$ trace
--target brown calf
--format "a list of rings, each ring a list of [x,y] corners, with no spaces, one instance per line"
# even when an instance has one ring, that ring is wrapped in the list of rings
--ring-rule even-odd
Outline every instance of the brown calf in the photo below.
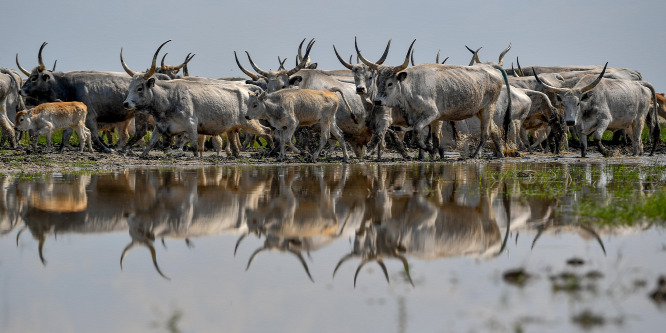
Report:
[[[85,142],[88,144],[89,151],[92,152],[91,137],[91,132],[85,126],[85,121],[87,113],[87,109],[86,105],[80,102],[56,102],[41,104],[32,109],[20,111],[16,114],[16,130],[24,131],[33,130],[35,133],[34,147],[36,148],[37,144],[37,138],[42,135],[46,136],[47,146],[50,151],[51,147],[51,137],[54,131],[62,129],[70,128],[74,129],[79,137],[80,145],[80,151],[83,151]]]

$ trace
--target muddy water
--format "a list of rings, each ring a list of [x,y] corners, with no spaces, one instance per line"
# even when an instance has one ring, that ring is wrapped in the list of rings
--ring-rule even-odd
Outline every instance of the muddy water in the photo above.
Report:
[[[117,332],[121,331],[250,332],[476,332],[661,331],[666,323],[666,306],[650,299],[660,275],[666,275],[666,243],[663,217],[630,213],[631,218],[595,209],[646,202],[666,189],[664,167],[603,164],[536,164],[499,162],[402,165],[345,165],[133,169],[99,174],[52,174],[2,176],[0,206],[0,332]]]

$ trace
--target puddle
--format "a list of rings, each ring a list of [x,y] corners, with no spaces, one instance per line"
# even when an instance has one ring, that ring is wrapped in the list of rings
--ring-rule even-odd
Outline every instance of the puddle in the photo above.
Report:
[[[435,331],[464,332],[658,331],[666,323],[664,302],[666,194],[666,167],[661,165],[522,163],[500,162],[405,165],[231,166],[227,167],[130,169],[105,173],[11,175],[0,178],[0,332],[51,331],[215,331],[222,327],[235,332],[310,332],[373,331],[424,332]]]

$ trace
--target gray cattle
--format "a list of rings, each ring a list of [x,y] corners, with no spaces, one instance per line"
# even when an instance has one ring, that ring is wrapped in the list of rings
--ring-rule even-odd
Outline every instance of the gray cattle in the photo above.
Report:
[[[4,68],[0,68],[0,124],[2,128],[2,139],[0,143],[0,146],[4,145],[5,140],[10,140],[12,147],[16,148],[16,138],[10,118],[15,116],[18,109],[22,109],[25,108],[19,93],[21,78],[17,72]]]
[[[337,88],[343,90],[351,108],[350,110],[343,102],[337,110],[336,119],[338,127],[342,130],[346,142],[349,143],[358,158],[362,158],[365,154],[365,148],[371,138],[373,131],[367,126],[366,121],[365,108],[362,100],[359,96],[355,95],[355,87],[351,77],[351,72],[346,69],[342,71],[325,71],[314,69],[303,69],[297,70],[298,66],[292,71],[267,72],[260,69],[249,58],[253,67],[263,78],[267,80],[268,92],[276,91],[283,88],[297,86],[302,89],[319,90],[324,90],[332,88]],[[255,78],[261,77],[245,70],[237,63],[248,76]],[[353,114],[358,118],[355,123],[349,115]],[[308,54],[313,42],[312,41],[305,53]],[[350,76],[344,76],[343,73],[349,73]],[[304,59],[308,58],[304,55]]]
[[[481,140],[472,157],[476,157],[490,133],[492,117],[502,87],[503,79],[510,96],[510,89],[506,75],[500,66],[482,64],[477,66],[433,65],[420,65],[407,69],[410,54],[414,41],[408,51],[403,64],[398,66],[384,66],[373,63],[364,58],[357,48],[359,59],[378,72],[376,81],[377,93],[374,103],[379,105],[398,106],[405,110],[409,122],[418,136],[418,147],[433,152],[432,147],[426,147],[425,140],[427,133],[424,128],[436,120],[461,120],[476,116],[481,122]],[[492,137],[496,147],[496,155],[503,158],[502,146],[499,138],[494,131]],[[504,120],[504,128],[507,133],[510,117],[510,110]],[[496,69],[502,71],[500,75]],[[511,108],[509,99],[508,107]]]
[[[42,102],[56,102],[61,101],[65,102],[78,101],[83,102],[88,108],[88,113],[86,119],[86,127],[91,131],[93,143],[107,153],[111,151],[100,139],[98,133],[98,122],[109,123],[122,122],[134,117],[134,110],[129,110],[123,107],[123,101],[128,88],[130,80],[123,73],[92,71],[54,72],[46,69],[42,59],[42,50],[48,44],[43,42],[38,54],[39,65],[33,69],[31,73],[25,72],[29,77],[23,85],[20,92],[22,96],[33,98]],[[72,131],[66,131],[63,135],[63,143],[68,142]]]
[[[330,133],[338,140],[343,151],[344,162],[349,162],[345,141],[342,132],[336,123],[336,112],[339,102],[336,92],[341,94],[343,102],[350,108],[342,90],[337,88],[332,88],[327,90],[285,89],[269,94],[265,92],[258,94],[250,94],[246,119],[266,119],[276,130],[276,136],[280,144],[280,154],[277,161],[283,161],[285,157],[285,142],[298,154],[298,150],[291,144],[295,130],[299,126],[309,126],[315,124],[319,124],[321,132],[319,146],[312,157],[313,161],[317,158],[327,141]],[[352,113],[352,117],[356,122],[356,118]]]
[[[634,155],[640,155],[643,151],[641,136],[644,125],[645,119],[649,112],[651,99],[653,100],[654,120],[657,115],[656,93],[654,89],[650,83],[642,81],[633,81],[610,79],[603,80],[605,69],[597,76],[590,75],[582,79],[572,88],[559,88],[551,86],[543,82],[535,75],[536,80],[550,91],[556,93],[564,109],[567,126],[574,126],[577,133],[581,139],[581,156],[586,157],[587,136],[594,131],[594,139],[601,153],[606,156],[610,153],[602,146],[601,139],[605,130],[613,130],[624,129],[631,136]],[[654,153],[660,137],[658,122],[655,122],[652,133],[655,142],[650,156]]]
[[[246,120],[248,94],[253,91],[249,86],[243,85],[221,84],[211,81],[207,82],[184,80],[157,80],[152,76],[155,72],[157,55],[167,41],[158,48],[153,58],[152,65],[147,73],[136,73],[124,65],[125,70],[132,78],[123,105],[130,110],[142,109],[148,110],[155,120],[155,131],[142,155],[145,157],[162,135],[171,136],[182,133],[186,133],[190,139],[190,143],[196,157],[198,150],[198,145],[195,139],[198,134],[211,135],[217,135],[237,129],[242,129],[263,136],[272,145],[270,129],[261,125],[257,120]]]

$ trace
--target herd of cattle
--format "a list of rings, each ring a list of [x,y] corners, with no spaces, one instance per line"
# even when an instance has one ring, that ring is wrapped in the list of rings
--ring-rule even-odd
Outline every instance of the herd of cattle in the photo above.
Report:
[[[530,67],[503,69],[503,60],[511,45],[501,53],[497,63],[480,61],[477,48],[468,66],[439,63],[439,53],[434,64],[413,64],[413,41],[401,65],[389,66],[383,64],[389,52],[390,40],[380,59],[373,62],[364,57],[355,41],[356,63],[343,59],[334,45],[333,50],[344,69],[320,71],[308,56],[315,42],[311,39],[302,55],[304,39],[299,46],[295,68],[286,69],[282,59],[278,71],[264,71],[256,65],[247,51],[248,60],[255,73],[244,68],[235,53],[237,66],[250,78],[209,78],[189,76],[186,65],[194,57],[190,53],[179,66],[164,65],[166,53],[157,67],[158,54],[168,41],[159,46],[153,57],[150,68],[144,72],[133,71],[124,61],[122,48],[119,59],[125,72],[78,71],[62,72],[47,69],[42,59],[43,43],[38,52],[38,65],[31,71],[24,69],[15,57],[19,71],[0,67],[0,95],[2,146],[7,140],[15,148],[22,131],[30,131],[35,146],[37,136],[46,135],[49,148],[52,132],[63,129],[63,143],[68,143],[73,129],[79,137],[81,151],[87,146],[105,152],[111,151],[100,135],[100,130],[118,130],[120,136],[115,149],[122,150],[142,140],[151,127],[153,132],[141,156],[145,156],[162,139],[169,144],[176,135],[181,148],[187,140],[195,156],[203,154],[205,137],[210,136],[217,152],[222,148],[222,136],[226,136],[233,155],[238,155],[241,148],[257,136],[264,139],[269,150],[278,154],[278,162],[286,159],[285,144],[296,154],[303,150],[292,143],[298,127],[319,125],[319,146],[312,156],[317,158],[331,135],[339,142],[345,163],[349,161],[347,144],[359,159],[364,157],[367,149],[376,149],[378,159],[386,148],[385,134],[390,134],[400,154],[407,159],[404,143],[405,132],[412,131],[412,138],[419,150],[418,158],[423,159],[426,152],[442,156],[447,147],[458,142],[461,133],[480,139],[471,157],[476,157],[490,136],[497,158],[523,149],[530,151],[547,140],[550,150],[557,153],[567,142],[569,128],[573,137],[580,138],[581,156],[585,156],[590,134],[603,155],[609,155],[601,140],[605,130],[627,133],[634,156],[643,153],[642,131],[647,122],[653,154],[661,139],[657,115],[666,115],[664,99],[636,70],[603,66]],[[247,138],[242,145],[239,132]],[[135,131],[131,140],[129,132],[132,127]],[[182,68],[184,76],[177,75]]]

